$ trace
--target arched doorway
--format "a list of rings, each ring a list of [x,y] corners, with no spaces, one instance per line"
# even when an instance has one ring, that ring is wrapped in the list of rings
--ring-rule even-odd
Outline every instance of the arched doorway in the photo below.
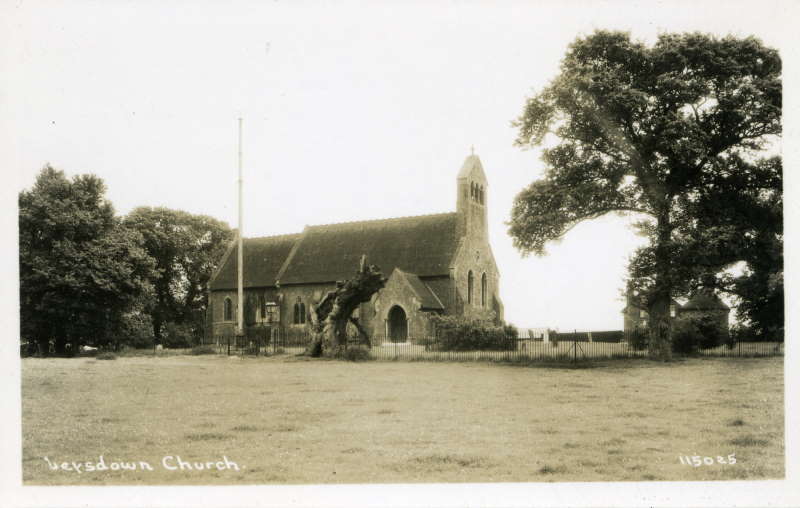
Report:
[[[388,316],[388,325],[389,341],[396,343],[407,342],[408,330],[407,319],[406,314],[402,308],[396,305],[390,309]]]

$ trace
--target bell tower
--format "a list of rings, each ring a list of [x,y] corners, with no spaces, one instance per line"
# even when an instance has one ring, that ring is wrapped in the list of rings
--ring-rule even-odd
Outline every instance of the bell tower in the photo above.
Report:
[[[457,232],[459,236],[468,236],[488,240],[487,205],[488,183],[479,157],[473,153],[465,159],[457,177],[457,205],[456,210],[458,215]]]

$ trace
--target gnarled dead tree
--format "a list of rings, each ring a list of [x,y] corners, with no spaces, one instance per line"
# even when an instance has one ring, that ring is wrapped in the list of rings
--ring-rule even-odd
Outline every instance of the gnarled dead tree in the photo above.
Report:
[[[346,348],[347,340],[347,324],[351,323],[356,327],[363,342],[369,347],[370,343],[368,335],[356,318],[352,317],[353,312],[357,309],[360,304],[370,300],[372,295],[384,287],[386,280],[378,267],[366,264],[366,256],[362,256],[359,268],[354,277],[342,283],[337,283],[336,289],[327,293],[318,303],[310,307],[310,321],[311,343],[307,352],[312,356],[338,356]]]

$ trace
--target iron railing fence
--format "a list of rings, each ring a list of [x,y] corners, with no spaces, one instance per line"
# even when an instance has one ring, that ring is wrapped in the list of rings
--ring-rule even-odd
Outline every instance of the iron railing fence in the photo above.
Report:
[[[449,361],[474,360],[514,361],[568,361],[572,362],[622,358],[644,358],[648,356],[646,330],[625,331],[528,333],[524,331],[517,337],[507,337],[507,341],[492,349],[466,350],[444,346],[435,336],[412,338],[399,341],[380,335],[370,337],[369,357],[382,360],[415,360]],[[273,328],[249,328],[242,337],[231,333],[214,335],[213,344],[219,353],[242,355],[300,354],[307,350],[312,336],[305,330]],[[783,342],[737,342],[693,351],[689,353],[675,353],[675,356],[726,357],[749,357],[782,356],[784,352]],[[346,347],[365,347],[363,340],[353,336]]]

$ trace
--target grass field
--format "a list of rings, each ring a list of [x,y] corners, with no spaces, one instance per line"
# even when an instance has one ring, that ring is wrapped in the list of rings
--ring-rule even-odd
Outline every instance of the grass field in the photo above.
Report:
[[[283,356],[254,358],[214,356],[131,357],[108,360],[84,359],[22,359],[23,477],[24,484],[205,484],[590,481],[772,479],[784,477],[783,358],[694,359],[665,364],[642,360],[606,361],[589,368],[525,367],[477,362],[378,362],[350,363]],[[725,457],[735,453],[736,465],[683,466],[678,456]],[[212,462],[210,470],[164,470],[164,456],[178,457],[187,462]],[[104,463],[136,463],[137,470],[86,471],[85,462],[96,463],[102,454]],[[51,469],[44,457],[54,464],[81,462],[81,472]],[[226,455],[240,470],[215,468]],[[175,457],[166,463],[175,468]]]

